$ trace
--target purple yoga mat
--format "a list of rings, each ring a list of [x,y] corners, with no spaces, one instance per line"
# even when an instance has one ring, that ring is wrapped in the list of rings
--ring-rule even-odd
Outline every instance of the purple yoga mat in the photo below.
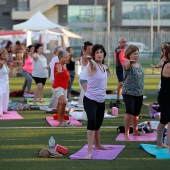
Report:
[[[125,147],[125,145],[103,145],[106,147],[110,148],[110,150],[97,150],[93,149],[92,152],[92,159],[90,160],[111,160],[115,159],[118,155]],[[84,147],[77,152],[72,155],[70,155],[70,159],[76,160],[77,159],[85,159],[85,157],[87,154],[88,147],[86,144]]]
[[[144,136],[135,136],[132,134],[130,134],[130,141],[137,141],[135,142],[142,141],[147,141],[145,142],[153,141],[151,142],[156,141],[157,135],[157,133],[155,132],[152,133],[148,133]],[[120,133],[116,139],[114,140],[119,141],[125,141],[124,138],[124,133]]]
[[[16,111],[8,111],[8,113],[6,114],[2,114],[4,115],[0,116],[0,120],[12,120],[23,119],[23,117],[19,115]]]
[[[58,126],[59,123],[56,119],[55,121],[53,117],[46,117],[47,122],[52,126]],[[82,123],[78,121],[73,117],[69,117],[69,121],[73,124],[76,124],[76,126],[82,126]]]

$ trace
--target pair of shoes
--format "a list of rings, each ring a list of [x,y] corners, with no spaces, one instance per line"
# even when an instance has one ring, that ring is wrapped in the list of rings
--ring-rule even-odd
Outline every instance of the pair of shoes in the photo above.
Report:
[[[110,108],[115,107],[119,108],[119,104],[117,103],[112,103],[110,100],[109,106]]]
[[[75,124],[71,124],[71,122],[69,121],[65,122],[63,122],[61,126],[62,127],[75,127],[76,125]]]
[[[121,105],[122,103],[121,104],[120,100],[116,100],[116,103]]]

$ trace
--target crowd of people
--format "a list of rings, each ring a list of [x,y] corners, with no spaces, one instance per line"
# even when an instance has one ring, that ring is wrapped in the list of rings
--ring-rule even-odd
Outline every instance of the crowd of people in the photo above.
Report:
[[[31,86],[32,84],[32,78],[36,84],[36,91],[35,89],[33,104],[37,106],[37,101],[44,103],[43,96],[43,91],[48,75],[50,68],[50,78],[52,90],[52,94],[49,106],[57,109],[59,126],[73,126],[69,121],[64,120],[64,116],[67,103],[67,98],[71,98],[71,89],[75,76],[75,59],[72,47],[68,47],[64,50],[61,46],[56,47],[53,53],[54,55],[49,64],[48,65],[47,60],[43,53],[43,44],[30,45],[25,50],[19,41],[17,41],[13,49],[12,43],[8,41],[7,45],[0,49],[0,116],[7,113],[9,98],[9,79],[8,72],[15,62],[17,69],[18,67],[17,74],[18,76],[22,75],[25,79],[22,90],[24,91],[27,87],[27,97],[30,97]],[[107,86],[107,77],[110,69],[104,65],[104,60],[106,56],[106,52],[104,46],[99,44],[94,44],[86,40],[83,45],[81,51],[81,55],[79,59],[82,69],[79,78],[79,83],[81,91],[79,98],[79,104],[84,104],[84,109],[87,115],[87,131],[88,151],[86,159],[91,159],[93,143],[95,144],[95,149],[102,149],[106,150],[109,149],[100,144],[100,128],[102,125],[105,109],[105,98]],[[119,39],[119,45],[116,47],[114,55],[114,60],[116,64],[116,73],[118,81],[117,96],[116,104],[120,105],[120,95],[123,94],[123,101],[126,108],[124,121],[125,131],[124,138],[126,142],[130,140],[129,132],[131,124],[133,124],[133,135],[139,136],[144,135],[138,131],[138,121],[142,106],[143,101],[144,81],[144,72],[142,66],[139,61],[139,48],[133,44],[126,47],[126,39],[123,37]],[[167,148],[168,146],[163,143],[162,139],[164,127],[168,124],[167,137],[170,144],[170,115],[169,111],[170,97],[170,43],[162,43],[162,54],[160,64],[150,66],[154,68],[162,68],[161,75],[160,92],[159,90],[158,101],[161,111],[161,117],[157,134],[157,148]]]

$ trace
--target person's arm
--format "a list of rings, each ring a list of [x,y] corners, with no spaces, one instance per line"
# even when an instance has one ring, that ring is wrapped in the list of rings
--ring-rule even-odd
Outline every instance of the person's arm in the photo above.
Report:
[[[153,68],[161,68],[162,66],[162,61],[156,65],[151,64],[150,66]]]
[[[31,55],[33,56],[32,57],[34,61],[37,61],[38,57],[36,53],[35,53]]]
[[[96,63],[91,57],[92,56],[88,56],[87,55],[86,60],[87,58],[90,64],[88,68],[88,75],[91,76],[96,73],[97,70]]]
[[[135,63],[135,61],[133,60],[128,60],[128,61],[124,63],[124,66],[125,70],[129,70],[133,63]]]
[[[4,63],[6,63],[2,60],[0,60],[0,70],[2,68]]]

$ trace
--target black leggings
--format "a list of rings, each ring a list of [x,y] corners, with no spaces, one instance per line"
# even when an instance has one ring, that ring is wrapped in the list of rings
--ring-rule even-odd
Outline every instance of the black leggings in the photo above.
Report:
[[[86,97],[85,95],[83,100],[84,108],[84,109],[87,115],[87,130],[99,130],[102,124],[104,116],[105,108],[105,102],[101,103],[99,103]]]

